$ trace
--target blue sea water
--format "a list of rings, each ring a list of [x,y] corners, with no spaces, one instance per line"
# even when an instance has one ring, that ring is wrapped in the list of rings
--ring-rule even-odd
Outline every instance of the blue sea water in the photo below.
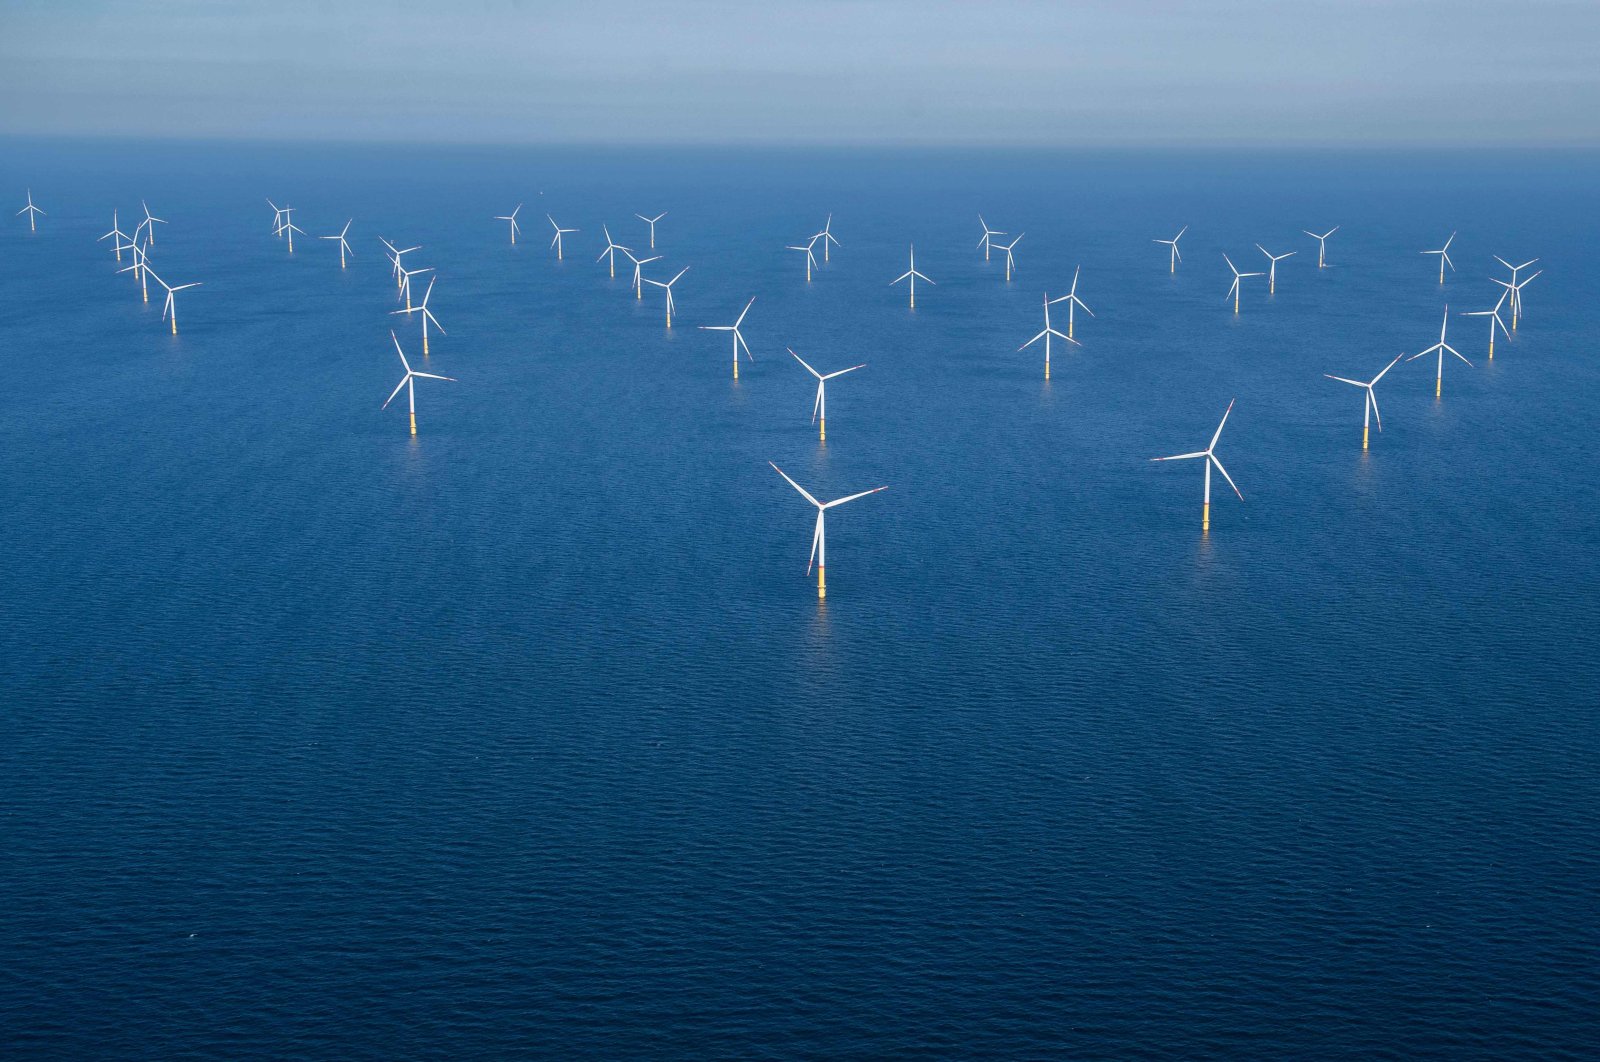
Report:
[[[1579,154],[1097,154],[495,150],[6,141],[0,187],[49,211],[35,235],[16,217],[0,228],[6,414],[0,418],[0,677],[0,1023],[11,1057],[222,1058],[1584,1058],[1600,1047],[1599,460],[1594,156]],[[397,307],[378,236],[422,246],[441,325],[418,388],[419,436],[384,398],[400,377],[390,327],[422,369],[416,323]],[[143,197],[161,218],[151,262],[183,292],[176,338],[101,242],[114,206],[130,232]],[[602,227],[636,248],[659,211],[657,277],[685,267],[674,325],[596,262]],[[1483,321],[1452,316],[1494,304],[1495,255],[1542,265],[1517,332],[1486,361]],[[1360,452],[1361,393],[1321,374],[1363,377],[1434,342],[1448,302],[1453,359],[1436,402],[1433,359],[1399,364],[1378,387],[1384,429]],[[814,515],[768,460],[824,498],[889,486],[830,514],[827,603],[804,573]],[[1217,450],[1246,500],[1215,481],[1210,535],[1200,535],[1201,468],[1147,460],[1203,447],[1231,399],[1237,402]],[[1017,352],[1081,263],[1079,348]],[[1252,280],[1234,317],[1222,254],[1259,269],[1257,243],[1285,252],[1276,296]],[[1014,281],[975,251],[978,212],[1022,239]],[[808,422],[814,387],[786,346],[824,370],[867,363],[830,386],[826,445]],[[841,246],[808,286],[794,251],[830,214]],[[744,331],[757,360],[732,381],[726,325],[755,296]],[[292,256],[270,233],[269,195],[307,230]],[[890,287],[912,243],[932,287]],[[329,234],[350,218],[355,257],[341,273]],[[1417,254],[1456,231],[1452,275]],[[1338,226],[1325,271],[1301,230]],[[555,262],[545,213],[579,231]],[[1157,244],[1188,223],[1175,276]],[[491,219],[523,201],[524,242]]]

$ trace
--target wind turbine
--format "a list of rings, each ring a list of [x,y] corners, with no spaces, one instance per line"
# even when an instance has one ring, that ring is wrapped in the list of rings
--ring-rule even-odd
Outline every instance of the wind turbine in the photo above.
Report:
[[[390,253],[389,257],[392,265],[392,274],[396,281],[397,289],[403,289],[405,285],[403,259],[404,254],[410,253],[423,248],[419,245],[403,249],[398,248],[383,237],[378,237]]]
[[[1301,230],[1307,235],[1319,241],[1318,269],[1325,269],[1325,258],[1326,240],[1338,230],[1340,226],[1336,226],[1326,233],[1319,235],[1307,230]]]
[[[813,562],[817,568],[819,600],[826,598],[825,567],[825,512],[846,503],[888,489],[884,486],[824,503],[820,502],[773,463],[769,462],[776,471],[809,502],[817,508],[817,517],[807,571],[808,577]]]
[[[662,256],[651,256],[644,259],[639,259],[627,248],[619,247],[634,264],[632,284],[636,292],[636,300],[642,299],[642,265],[661,259]]]
[[[620,251],[627,253],[629,249],[621,245],[616,245],[610,236],[608,226],[602,225],[606,241],[606,247],[597,258],[597,262],[603,259],[610,258],[609,266],[610,276],[613,280],[615,276],[615,252]]]
[[[266,200],[274,212],[274,219],[272,225],[274,235],[282,239],[283,231],[282,227],[284,214],[283,209],[279,207],[267,196]]]
[[[985,261],[989,261],[992,240],[992,236],[1006,235],[1005,232],[989,229],[983,216],[979,214],[980,225],[982,229],[982,234],[977,246],[984,251]]]
[[[1069,307],[1069,325],[1067,338],[1074,340],[1074,326],[1075,308],[1082,308],[1092,316],[1094,316],[1093,311],[1075,294],[1082,266],[1076,267],[1071,288],[1068,294],[1057,298],[1054,302],[1067,302]]]
[[[1009,245],[998,244],[994,245],[999,249],[1006,251],[1006,282],[1010,283],[1014,264],[1013,249],[1020,241],[1026,233],[1019,233],[1011,242]]]
[[[140,283],[143,303],[148,303],[148,289],[147,276],[148,270],[146,253],[136,242],[129,245],[133,255],[132,264],[117,271],[120,273],[127,272],[133,272]]]
[[[1363,435],[1363,443],[1362,448],[1364,452],[1368,450],[1369,424],[1372,417],[1376,417],[1381,432],[1381,419],[1375,397],[1374,387],[1392,367],[1404,357],[1403,352],[1384,367],[1371,381],[1367,382],[1325,374],[1327,378],[1365,389]]]
[[[649,249],[653,250],[655,247],[655,232],[654,228],[655,224],[667,215],[665,211],[653,218],[646,217],[641,214],[634,215],[649,225]]]
[[[1441,334],[1439,342],[1406,360],[1415,360],[1428,354],[1437,352],[1438,362],[1436,381],[1436,399],[1442,394],[1442,376],[1443,356],[1447,352],[1455,356],[1471,367],[1472,363],[1452,347],[1445,342],[1445,333],[1448,321],[1448,306],[1446,305],[1441,326]]]
[[[114,238],[114,252],[118,263],[122,262],[123,241],[127,240],[131,247],[132,242],[130,238],[120,230],[117,212],[114,207],[113,224],[113,229],[97,239],[97,243],[107,238]]]
[[[689,270],[687,265],[669,281],[665,282],[648,279],[642,281],[665,289],[666,327],[670,330],[672,321],[672,315],[675,308],[675,303],[672,288],[675,283]]]
[[[915,310],[915,285],[916,279],[922,279],[929,284],[936,283],[915,269],[914,244],[910,246],[910,267],[907,272],[890,282],[892,286],[909,278],[910,302],[910,309]]]
[[[1511,283],[1508,285],[1502,284],[1511,295],[1512,330],[1516,330],[1521,312],[1520,288],[1524,282],[1518,283],[1518,272],[1536,263],[1539,259],[1533,259],[1516,266],[1497,256],[1493,257],[1512,272]]]
[[[1079,346],[1078,341],[1067,335],[1061,333],[1052,326],[1049,308],[1052,303],[1047,293],[1044,294],[1044,330],[1018,348],[1019,351],[1025,349],[1042,338],[1045,342],[1044,379],[1050,379],[1051,346],[1050,341],[1052,337],[1057,337]]]
[[[818,383],[813,410],[813,421],[819,424],[819,441],[825,442],[826,438],[825,426],[826,422],[825,393],[825,381],[865,367],[865,363],[824,375],[818,372],[790,348],[789,353],[817,379]]]
[[[1466,316],[1486,316],[1490,318],[1489,327],[1488,360],[1492,360],[1494,351],[1495,329],[1497,324],[1505,338],[1509,339],[1509,332],[1500,316],[1499,311],[1511,293],[1509,289],[1504,291],[1494,307],[1490,310],[1467,312],[1460,314]]]
[[[411,298],[411,278],[426,272],[434,272],[433,267],[424,267],[413,270],[408,270],[401,266],[400,294],[404,297],[406,307],[404,312],[410,312],[413,308]]]
[[[824,249],[824,263],[830,262],[829,248],[829,244],[838,246],[842,246],[831,233],[831,224],[832,214],[830,213],[827,218],[824,228],[816,235],[822,238]]]
[[[348,219],[345,227],[336,235],[319,236],[318,239],[339,241],[341,269],[346,268],[346,254],[353,255],[353,250],[345,239],[353,219]]]
[[[1153,458],[1152,461],[1170,461],[1200,458],[1205,459],[1205,483],[1202,528],[1204,533],[1209,531],[1209,520],[1211,477],[1211,466],[1215,466],[1242,501],[1243,497],[1221,463],[1214,454],[1214,449],[1235,401],[1231,400],[1208,447],[1202,451],[1166,457]]]
[[[1454,271],[1454,266],[1448,255],[1448,249],[1457,233],[1453,232],[1440,250],[1426,250],[1419,252],[1426,255],[1432,254],[1440,256],[1439,283],[1443,285],[1446,265],[1448,265],[1451,271]]]
[[[1151,241],[1170,246],[1169,265],[1169,273],[1175,273],[1176,264],[1181,261],[1181,255],[1178,248],[1178,242],[1187,230],[1186,224],[1173,239],[1154,239]]]
[[[413,370],[406,358],[395,334],[391,329],[391,337],[405,370],[405,375],[380,409],[386,409],[388,404],[396,397],[402,388],[407,388],[410,417],[410,433],[413,437],[417,434],[415,408],[414,381],[417,377],[455,382],[454,378],[421,372]]]
[[[733,379],[737,380],[739,376],[739,365],[738,360],[740,347],[743,345],[746,357],[753,362],[753,358],[739,328],[756,298],[752,297],[738,317],[733,325],[725,326],[698,326],[702,330],[727,331],[732,332],[733,346]]]
[[[170,318],[172,335],[178,335],[178,330],[176,321],[175,300],[174,295],[176,291],[201,286],[202,281],[174,286],[169,285],[145,265],[145,272],[153,276],[166,292],[162,315],[164,320]]]
[[[1224,252],[1224,257],[1234,275],[1233,283],[1225,297],[1224,301],[1231,296],[1234,300],[1235,315],[1239,314],[1239,302],[1243,279],[1250,277],[1264,275],[1259,272],[1240,272]]]
[[[1294,255],[1298,252],[1290,252],[1280,255],[1273,255],[1257,242],[1258,249],[1270,259],[1269,276],[1269,295],[1275,294],[1275,272],[1277,262]]]
[[[297,231],[304,235],[304,231],[292,222],[292,207],[283,207],[283,218],[282,231],[287,234],[288,244],[288,253],[292,255],[294,250],[293,245],[293,236]]]
[[[513,211],[511,215],[501,216],[495,216],[492,220],[506,220],[509,224],[510,242],[514,247],[520,227],[516,219],[519,212],[523,204],[520,203]]]
[[[811,239],[807,244],[802,246],[794,245],[786,245],[786,249],[805,253],[806,258],[806,282],[811,284],[812,272],[815,262],[813,248],[817,240],[823,234],[819,234]]]
[[[165,219],[158,218],[151,214],[145,201],[141,200],[141,205],[144,211],[145,217],[136,228],[134,236],[136,240],[141,229],[147,230],[146,244],[153,244],[154,224],[159,223],[167,223]]]
[[[403,310],[391,311],[391,315],[401,314],[406,315],[417,313],[421,315],[421,320],[423,351],[425,357],[429,355],[428,326],[430,320],[441,334],[447,334],[432,313],[428,306],[428,301],[437,278],[430,278],[428,286],[420,303],[413,308],[409,303],[409,297],[407,308]]]
[[[31,198],[31,188],[27,190],[27,201],[25,206],[17,212],[17,216],[24,214],[28,215],[30,226],[30,232],[36,232],[36,217],[45,214],[43,210],[34,205]]]
[[[575,228],[564,229],[558,225],[551,216],[547,214],[547,218],[550,222],[554,230],[554,233],[551,245],[558,251],[558,261],[563,260],[562,235],[568,233],[573,233],[581,231]]]

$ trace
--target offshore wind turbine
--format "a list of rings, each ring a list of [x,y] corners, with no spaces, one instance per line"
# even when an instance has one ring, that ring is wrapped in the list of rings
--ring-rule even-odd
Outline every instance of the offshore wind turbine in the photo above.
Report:
[[[1224,302],[1231,296],[1234,301],[1235,316],[1239,314],[1239,302],[1243,279],[1250,277],[1264,275],[1259,272],[1240,272],[1224,252],[1225,260],[1234,274],[1233,283],[1225,297]]]
[[[609,268],[610,276],[613,280],[615,276],[615,252],[620,251],[628,253],[629,249],[621,245],[616,245],[610,236],[608,226],[602,224],[606,242],[606,247],[597,257],[596,261],[609,258]]]
[[[739,364],[738,360],[740,347],[743,345],[746,357],[753,362],[753,357],[740,331],[740,326],[756,298],[752,297],[739,315],[734,324],[727,326],[697,326],[702,330],[727,331],[732,332],[733,348],[733,379],[737,380],[739,376]]]
[[[1178,248],[1178,242],[1189,226],[1185,225],[1173,239],[1155,239],[1151,241],[1170,246],[1169,264],[1169,273],[1175,273],[1176,264],[1181,261],[1181,255]]]
[[[995,243],[996,248],[1006,251],[1006,282],[1010,283],[1014,266],[1013,250],[1026,233],[1019,233],[1008,245]]]
[[[976,247],[984,251],[985,261],[989,261],[992,241],[992,237],[1007,234],[1002,231],[989,229],[983,216],[979,214],[980,225],[982,229],[982,235]]]
[[[619,247],[632,262],[634,266],[632,284],[636,292],[636,300],[642,299],[642,265],[661,259],[663,256],[652,256],[642,259],[635,257],[632,251],[627,248]]]
[[[635,216],[649,225],[649,249],[653,250],[655,247],[655,224],[667,215],[668,212],[664,211],[652,219],[641,214],[636,214]]]
[[[140,283],[143,303],[149,303],[147,277],[148,270],[146,253],[136,242],[129,245],[133,255],[133,264],[116,271],[120,273],[133,272]]]
[[[831,261],[829,253],[829,245],[842,246],[836,238],[831,234],[831,224],[832,216],[831,212],[827,217],[824,228],[814,238],[818,237],[822,238],[824,249],[824,263]]]
[[[1521,311],[1520,291],[1521,285],[1518,280],[1518,272],[1536,263],[1539,259],[1534,259],[1515,266],[1496,255],[1495,259],[1511,271],[1512,275],[1510,285],[1501,284],[1511,293],[1511,301],[1512,329],[1516,330]]]
[[[1082,308],[1092,316],[1094,316],[1093,312],[1076,294],[1081,266],[1075,268],[1074,278],[1069,293],[1052,301],[1057,302],[1067,302],[1069,309],[1069,325],[1067,337],[1076,343],[1074,336],[1074,326],[1075,308]]]
[[[1280,255],[1273,255],[1257,242],[1258,249],[1270,259],[1269,276],[1269,294],[1275,294],[1275,272],[1277,262],[1294,255],[1298,252],[1290,252]]]
[[[826,381],[864,367],[864,363],[826,374],[819,373],[790,348],[788,352],[818,380],[813,409],[813,421],[819,425],[819,441],[826,442],[825,426],[826,422],[825,393],[825,385]]]
[[[1425,255],[1438,255],[1440,263],[1439,272],[1439,283],[1443,285],[1446,265],[1454,272],[1454,266],[1448,255],[1448,250],[1457,232],[1452,232],[1442,248],[1437,250],[1426,250],[1419,252]]]
[[[283,216],[282,231],[287,235],[288,243],[288,253],[292,255],[294,251],[293,244],[293,235],[299,231],[303,236],[305,232],[292,222],[292,211],[296,208],[288,207],[283,207]]]
[[[1326,240],[1338,230],[1340,226],[1336,226],[1320,236],[1308,230],[1301,230],[1307,235],[1319,241],[1318,268],[1321,269],[1325,268],[1325,258]]]
[[[31,187],[26,192],[26,205],[16,213],[16,217],[27,213],[30,226],[30,232],[36,232],[36,217],[46,213],[34,204],[31,198]]]
[[[354,219],[348,219],[346,224],[339,234],[321,236],[317,238],[325,240],[337,240],[339,244],[341,269],[346,268],[346,254],[353,255],[354,251],[347,242],[346,236]]]
[[[510,215],[502,216],[495,216],[492,220],[503,220],[509,222],[510,241],[511,245],[515,246],[520,227],[517,221],[517,216],[523,206],[520,202]]]
[[[581,231],[575,228],[563,228],[558,225],[551,216],[547,214],[547,218],[554,229],[554,233],[551,245],[557,250],[559,262],[563,257],[562,235],[569,233]]]
[[[277,206],[269,197],[265,197],[267,202],[274,212],[274,218],[272,224],[273,234],[282,239],[283,232],[282,228],[284,213],[283,209]]]
[[[820,502],[773,463],[769,462],[776,471],[809,502],[817,508],[817,517],[807,571],[808,577],[813,563],[817,567],[819,600],[826,598],[825,567],[825,511],[888,488],[883,486],[824,503]]]
[[[1442,370],[1444,354],[1447,352],[1455,356],[1471,367],[1472,363],[1452,347],[1445,340],[1445,333],[1448,321],[1448,306],[1446,305],[1441,326],[1441,333],[1439,342],[1406,360],[1415,360],[1429,353],[1437,353],[1438,363],[1436,379],[1436,398],[1440,398],[1442,391]]]
[[[910,300],[910,309],[915,310],[915,281],[920,278],[929,284],[936,284],[931,279],[917,271],[915,267],[914,244],[910,246],[910,267],[907,272],[889,283],[893,286],[904,280],[909,280]]]
[[[1376,417],[1381,432],[1381,419],[1375,397],[1374,387],[1392,367],[1404,357],[1403,353],[1398,355],[1390,362],[1369,382],[1340,377],[1329,374],[1324,374],[1327,378],[1365,389],[1363,435],[1362,450],[1368,451],[1369,423],[1372,417]]]
[[[804,253],[806,258],[806,281],[809,285],[812,280],[812,271],[815,264],[815,259],[813,251],[814,246],[821,233],[811,239],[806,245],[786,245],[786,249]]]
[[[690,267],[686,266],[669,281],[664,282],[648,279],[642,281],[665,289],[666,328],[670,329],[672,325],[672,317],[675,307],[675,303],[672,288],[675,283],[687,272]]]
[[[1052,303],[1047,292],[1044,297],[1044,330],[1019,347],[1019,351],[1025,349],[1042,338],[1045,344],[1044,379],[1050,380],[1051,348],[1051,337],[1057,337],[1081,346],[1075,339],[1058,331],[1052,326],[1049,307]]]
[[[432,267],[423,267],[413,270],[409,270],[401,267],[400,293],[404,298],[406,306],[405,312],[410,312],[413,308],[411,298],[411,277],[434,271]]]
[[[146,245],[154,244],[154,225],[158,223],[167,223],[166,220],[155,216],[149,211],[147,203],[141,199],[141,204],[145,217],[136,228],[134,238],[137,239],[141,230],[147,230]]]
[[[395,334],[391,329],[391,337],[405,370],[405,375],[380,409],[386,409],[388,404],[396,397],[402,388],[407,388],[410,419],[410,434],[414,437],[417,433],[416,426],[414,380],[418,378],[434,379],[455,382],[453,378],[413,370],[406,358]]]
[[[1242,494],[1215,455],[1214,450],[1235,401],[1231,400],[1207,448],[1202,451],[1171,456],[1153,458],[1152,461],[1171,461],[1203,458],[1205,465],[1205,480],[1202,527],[1203,532],[1209,532],[1209,517],[1212,464],[1220,472],[1242,501]]]
[[[1489,316],[1489,327],[1488,358],[1492,361],[1494,352],[1495,329],[1497,325],[1505,337],[1509,340],[1509,332],[1500,316],[1499,311],[1511,293],[1509,289],[1503,292],[1500,298],[1491,310],[1467,312],[1460,315],[1467,316]]]
[[[432,313],[427,305],[437,277],[430,278],[428,286],[421,302],[414,307],[409,304],[409,288],[407,309],[391,311],[391,315],[401,314],[406,315],[417,313],[421,315],[421,324],[423,352],[425,357],[429,355],[428,328],[430,320],[441,334],[447,334]]]
[[[120,230],[117,211],[114,207],[113,222],[113,228],[101,237],[97,238],[97,243],[107,238],[114,238],[114,253],[118,263],[122,262],[123,241],[126,240],[131,246],[132,240]]]
[[[162,315],[164,320],[170,318],[172,335],[178,335],[178,329],[176,321],[175,301],[174,292],[200,286],[202,282],[196,282],[173,286],[167,284],[146,265],[145,272],[153,276],[166,292]]]

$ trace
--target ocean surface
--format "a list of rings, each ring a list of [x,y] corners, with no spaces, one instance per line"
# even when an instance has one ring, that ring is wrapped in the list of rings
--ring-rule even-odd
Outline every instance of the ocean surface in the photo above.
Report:
[[[1600,398],[1597,156],[1573,153],[1177,154],[493,150],[11,141],[1,144],[0,453],[0,957],[0,1022],[10,1058],[659,1058],[1582,1059],[1600,1049]],[[176,338],[96,236],[139,221],[141,197],[160,218],[151,264],[181,291]],[[647,216],[663,211],[650,277],[678,272],[676,322],[595,261],[604,235],[644,251]],[[1540,260],[1518,331],[1487,360],[1484,320],[1454,315],[1495,304],[1496,256]],[[437,271],[430,357],[397,304],[379,235]],[[1458,360],[1401,362],[1377,387],[1384,428],[1361,453],[1361,393],[1321,374],[1369,378],[1394,356],[1435,343],[1446,304]],[[829,514],[827,602],[804,572],[815,514],[768,461],[824,499],[888,485]],[[1201,535],[1201,467],[1148,458],[1200,449],[1236,399],[1217,451],[1245,497],[1214,481],[1211,533]],[[1078,347],[1018,351],[1081,264]],[[1257,243],[1282,254],[1276,295],[1252,278],[1235,317],[1224,259],[1264,269]],[[829,385],[827,443],[808,421],[815,387],[786,346],[824,371],[867,363]],[[1021,240],[1014,279],[976,250],[979,215]],[[808,286],[795,251],[831,214],[840,245]],[[391,327],[421,371],[417,437],[409,436]],[[754,295],[743,330],[756,359],[732,381],[727,325]],[[296,253],[272,236],[266,197],[296,207]],[[934,286],[892,287],[912,244]],[[29,187],[46,213],[35,235],[11,213]],[[1336,226],[1324,271],[1302,230]],[[1155,242],[1189,225],[1176,275]],[[1425,255],[1457,230],[1445,284]],[[349,219],[355,256],[341,273],[332,234]],[[555,261],[546,212],[576,232]],[[522,202],[523,242],[492,219]]]

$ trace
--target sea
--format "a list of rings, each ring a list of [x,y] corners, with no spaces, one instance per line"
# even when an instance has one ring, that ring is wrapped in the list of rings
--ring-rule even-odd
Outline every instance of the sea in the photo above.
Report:
[[[1,142],[0,466],[0,1033],[8,1058],[225,1059],[1581,1059],[1600,1052],[1600,302],[1595,257],[1599,155],[1577,151],[960,151],[709,147],[560,148],[12,139]],[[99,236],[142,220],[157,215],[150,264],[177,292],[178,335]],[[1486,351],[1499,257],[1537,271],[1515,331]],[[1399,362],[1375,388],[1383,424],[1362,452],[1362,392],[1323,374],[1362,379],[1437,342],[1446,308],[1452,356]],[[380,237],[405,248],[444,335],[403,314]],[[827,513],[827,599],[806,569],[816,511],[771,465],[824,501],[887,486]],[[677,283],[670,331],[662,292],[596,260],[608,233]],[[1021,349],[1080,268],[1073,344]],[[1213,477],[1209,531],[1202,532],[1202,463],[1149,460],[1204,449],[1232,402],[1216,451],[1243,497]],[[810,419],[816,383],[788,350],[825,372],[865,364],[828,384],[826,442]],[[1281,253],[1275,293],[1248,277],[1235,315],[1227,263],[1263,271]],[[979,249],[980,215],[1015,244],[1015,273]],[[829,219],[837,241],[807,284],[801,245]],[[412,437],[391,329],[419,372]],[[725,331],[752,297],[737,381]],[[288,253],[268,198],[304,229]],[[929,284],[895,285],[912,248]],[[1161,243],[1187,225],[1175,273]],[[12,217],[29,188],[43,218]]]

